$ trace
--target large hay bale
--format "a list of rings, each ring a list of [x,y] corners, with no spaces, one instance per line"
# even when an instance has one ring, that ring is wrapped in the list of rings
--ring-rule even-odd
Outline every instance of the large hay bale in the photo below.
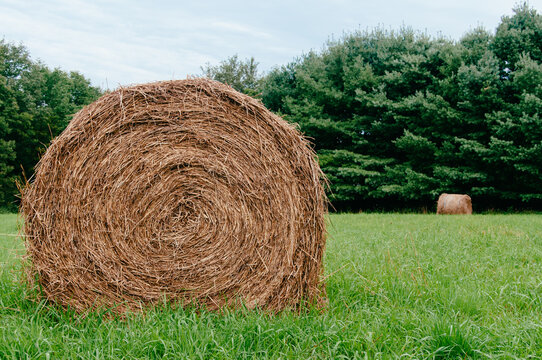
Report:
[[[242,304],[251,308],[258,306],[273,310],[319,300],[325,293],[319,282],[325,238],[326,197],[321,183],[322,174],[309,144],[294,127],[270,112],[258,101],[217,82],[199,79],[153,83],[118,89],[81,110],[61,135],[54,140],[38,164],[34,180],[23,192],[21,208],[25,219],[26,248],[30,259],[29,280],[36,279],[48,300],[81,311],[100,306],[115,307],[117,311],[134,310],[167,300],[177,304],[197,303],[211,309]]]
[[[472,214],[472,204],[470,196],[463,194],[448,194],[444,193],[439,196],[437,207],[437,214]]]

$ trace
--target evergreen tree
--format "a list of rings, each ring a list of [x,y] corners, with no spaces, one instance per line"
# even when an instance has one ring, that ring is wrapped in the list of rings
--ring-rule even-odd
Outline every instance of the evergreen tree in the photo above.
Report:
[[[524,4],[516,8],[513,17],[503,17],[494,36],[481,28],[473,29],[457,42],[441,38],[432,38],[407,28],[393,33],[379,29],[370,32],[355,32],[329,44],[320,52],[312,52],[286,66],[274,69],[263,81],[262,99],[269,108],[280,113],[289,121],[298,123],[302,131],[311,138],[319,155],[322,168],[330,180],[330,198],[336,208],[431,206],[441,192],[469,193],[481,207],[531,206],[542,208],[542,139],[540,118],[542,86],[541,41],[542,23],[536,11]]]

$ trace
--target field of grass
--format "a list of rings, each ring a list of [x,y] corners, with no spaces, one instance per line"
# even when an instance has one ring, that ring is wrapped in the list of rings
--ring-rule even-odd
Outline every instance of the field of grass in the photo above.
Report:
[[[329,308],[323,313],[313,310],[300,315],[289,312],[272,315],[259,311],[242,310],[222,313],[197,312],[190,310],[153,310],[144,315],[134,315],[124,319],[106,319],[99,313],[84,318],[31,300],[32,296],[21,283],[18,257],[25,252],[20,239],[11,235],[16,233],[16,214],[0,216],[0,358],[88,359],[97,358],[265,359],[308,358],[348,359],[399,358],[405,359],[434,358],[482,358],[509,359],[542,358],[542,215],[488,215],[454,216],[380,214],[349,214],[331,215],[325,261]]]

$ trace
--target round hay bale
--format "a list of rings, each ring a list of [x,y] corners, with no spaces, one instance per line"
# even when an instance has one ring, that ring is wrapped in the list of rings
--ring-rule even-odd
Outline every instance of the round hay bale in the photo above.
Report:
[[[444,193],[439,196],[437,207],[437,214],[472,214],[472,204],[470,196],[463,194],[448,194]]]
[[[38,164],[33,181],[23,190],[21,209],[24,215],[27,253],[30,259],[28,278],[37,280],[47,299],[59,305],[81,311],[103,306],[114,307],[117,311],[136,310],[165,301],[180,305],[199,304],[211,309],[240,305],[276,310],[315,302],[325,295],[319,280],[325,243],[325,217],[327,202],[322,184],[322,174],[309,143],[294,127],[269,111],[258,101],[218,82],[201,79],[190,79],[139,85],[115,90],[78,112],[63,133],[54,140]]]

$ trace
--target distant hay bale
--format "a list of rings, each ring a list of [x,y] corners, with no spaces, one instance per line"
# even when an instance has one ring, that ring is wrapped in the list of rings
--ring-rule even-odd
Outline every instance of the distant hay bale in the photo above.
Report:
[[[472,204],[470,196],[462,194],[448,194],[444,193],[439,196],[437,207],[437,214],[472,214]]]
[[[211,309],[240,305],[277,310],[323,299],[324,290],[320,282],[325,235],[326,201],[320,168],[308,143],[294,127],[269,111],[258,101],[217,82],[201,79],[146,84],[117,89],[77,113],[64,132],[54,140],[38,164],[33,181],[23,190],[21,207],[25,220],[25,242],[29,259],[28,280],[37,279],[45,297],[55,303],[81,312],[101,306],[115,307],[115,311],[138,310],[167,300],[175,304],[199,304]]]

